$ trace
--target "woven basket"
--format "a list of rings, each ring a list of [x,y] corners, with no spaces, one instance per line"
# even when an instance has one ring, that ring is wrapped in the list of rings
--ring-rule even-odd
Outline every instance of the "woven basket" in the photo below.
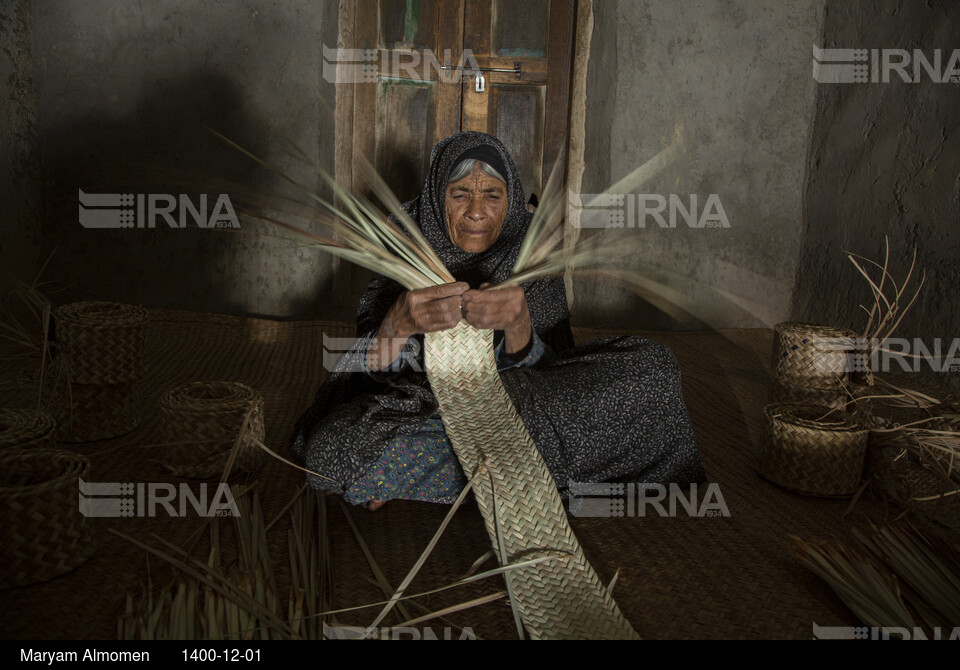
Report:
[[[0,450],[16,447],[23,448],[45,447],[54,448],[54,435],[56,424],[53,418],[47,413],[24,409],[0,409]]]
[[[849,382],[857,336],[850,330],[807,323],[785,322],[776,325],[774,330],[773,365],[777,381],[784,386],[812,389],[837,389]]]
[[[765,407],[767,435],[761,444],[758,455],[758,471],[764,477],[778,485],[801,494],[820,496],[845,496],[855,492],[862,478],[867,445],[868,431],[849,413],[822,406],[797,403],[775,403]]]
[[[845,409],[848,405],[850,399],[846,392],[839,387],[825,388],[811,388],[787,384],[774,380],[768,388],[767,399],[767,404],[782,403],[799,403],[826,406],[832,409]]]
[[[145,330],[149,312],[143,307],[108,302],[88,301],[65,305],[57,309],[56,336],[59,348],[68,357],[70,381],[75,384],[106,385],[127,383],[141,378],[144,371]]]
[[[120,384],[101,385],[83,384],[69,384],[69,397],[65,392],[59,396],[59,401],[52,409],[58,428],[57,435],[59,440],[65,442],[86,442],[113,438],[130,432],[138,427],[141,421],[139,385],[135,382]]]
[[[960,529],[960,494],[955,493],[960,486],[960,463],[952,463],[954,470],[954,479],[947,479],[940,470],[945,463],[939,464],[927,461],[920,454],[909,431],[887,431],[883,429],[894,427],[898,422],[885,418],[878,418],[870,432],[865,471],[888,497],[903,507],[952,527]],[[925,427],[934,430],[960,431],[960,418],[945,417],[939,420],[923,423]]]
[[[29,449],[8,449],[0,453],[0,503],[4,511],[4,538],[0,546],[0,588],[9,588],[44,582],[78,567],[92,556],[96,546],[92,526],[80,512],[78,504],[79,478],[88,478],[90,465],[86,458],[69,451],[36,447]]]
[[[501,382],[494,356],[492,330],[479,330],[462,321],[455,328],[425,335],[425,360],[428,377],[448,435],[465,473],[472,477],[485,462],[485,470],[474,479],[474,491],[494,550],[504,565],[520,560],[552,555],[566,557],[511,571],[509,577],[514,605],[529,635],[535,639],[583,639],[637,638],[637,634],[623,616],[608,590],[591,567],[570,527],[560,496],[552,477]]]
[[[168,391],[160,400],[163,436],[162,463],[166,470],[177,476],[202,479],[219,478],[223,473],[248,411],[253,409],[242,438],[232,472],[236,476],[248,476],[258,471],[265,461],[265,453],[254,441],[264,442],[265,434],[261,394],[242,383],[219,381],[215,382],[193,382]]]

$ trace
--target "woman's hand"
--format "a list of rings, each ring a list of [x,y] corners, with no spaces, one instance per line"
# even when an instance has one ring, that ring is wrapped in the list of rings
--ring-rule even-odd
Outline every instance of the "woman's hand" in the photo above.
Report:
[[[474,327],[498,330],[504,330],[504,346],[507,354],[514,354],[526,348],[531,341],[531,321],[528,307],[522,287],[518,286],[485,290],[490,284],[486,283],[481,285],[480,290],[468,290],[462,295],[463,318]]]
[[[375,338],[377,344],[369,346],[367,361],[369,370],[381,370],[386,367],[399,356],[408,338],[413,335],[453,328],[461,319],[460,303],[462,294],[469,290],[469,283],[457,282],[408,291],[400,295],[387,314]]]

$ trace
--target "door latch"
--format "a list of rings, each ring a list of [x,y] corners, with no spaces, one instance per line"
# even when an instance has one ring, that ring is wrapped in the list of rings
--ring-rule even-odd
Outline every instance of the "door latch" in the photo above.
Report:
[[[477,93],[481,93],[485,91],[485,79],[482,74],[478,72],[476,76],[475,83],[475,89]]]

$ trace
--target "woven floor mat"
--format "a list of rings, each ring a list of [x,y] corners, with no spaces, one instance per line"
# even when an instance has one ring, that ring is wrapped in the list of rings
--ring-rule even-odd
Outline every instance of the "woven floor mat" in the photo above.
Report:
[[[784,542],[790,532],[808,539],[850,539],[849,524],[864,517],[882,519],[889,511],[865,495],[844,522],[848,501],[808,498],[784,491],[755,475],[754,460],[766,400],[772,330],[645,334],[671,347],[681,366],[685,396],[710,483],[715,483],[731,516],[698,517],[680,509],[675,516],[662,516],[648,504],[645,517],[570,518],[571,526],[603,584],[620,571],[613,595],[626,618],[643,638],[810,638],[813,625],[855,625],[855,620],[827,586],[791,558]],[[323,377],[323,336],[351,337],[352,326],[331,321],[288,322],[153,309],[147,329],[148,372],[141,382],[144,421],[135,431],[115,439],[65,446],[90,457],[93,482],[177,482],[155,462],[160,432],[158,399],[165,390],[190,381],[230,380],[245,383],[263,394],[267,446],[284,454],[295,421],[311,401]],[[157,559],[147,560],[144,551],[107,531],[112,528],[147,542],[155,534],[181,546],[206,527],[203,518],[171,518],[161,514],[152,518],[95,519],[99,544],[95,556],[74,571],[43,584],[1,591],[3,638],[112,638],[128,592],[138,598],[149,576],[155,586],[169,581],[171,570]],[[351,515],[390,584],[398,585],[434,534],[448,508],[439,504],[393,501],[374,513],[350,507]],[[490,548],[477,504],[468,500],[407,592],[418,592],[453,582]],[[383,599],[335,497],[330,499],[330,529],[334,560],[334,605],[348,608]],[[300,472],[270,458],[258,479],[265,518],[274,519],[304,481]],[[450,623],[485,639],[516,636],[510,610],[502,600],[450,616]],[[430,595],[422,604],[433,610],[504,588],[500,579]],[[268,536],[281,597],[286,603],[288,578],[285,517]],[[10,387],[18,370],[0,372],[0,407],[28,407],[30,393]],[[342,624],[365,625],[374,619],[376,609],[341,615]],[[575,328],[578,342],[613,333]],[[198,557],[206,554],[206,537],[195,543]],[[439,637],[447,622],[430,623]],[[422,613],[411,604],[411,615]]]

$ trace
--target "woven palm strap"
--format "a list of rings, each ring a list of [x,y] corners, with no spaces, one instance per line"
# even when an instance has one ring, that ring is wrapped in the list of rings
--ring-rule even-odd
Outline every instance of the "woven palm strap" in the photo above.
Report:
[[[603,639],[638,638],[587,560],[568,522],[557,487],[532,439],[501,382],[494,357],[492,330],[479,330],[462,321],[455,328],[425,335],[425,365],[448,437],[465,472],[471,477],[485,461],[487,465],[475,480],[474,491],[496,554],[502,541],[505,555],[500,556],[501,565],[555,554],[565,556],[508,572],[514,603],[528,634],[535,639]]]

